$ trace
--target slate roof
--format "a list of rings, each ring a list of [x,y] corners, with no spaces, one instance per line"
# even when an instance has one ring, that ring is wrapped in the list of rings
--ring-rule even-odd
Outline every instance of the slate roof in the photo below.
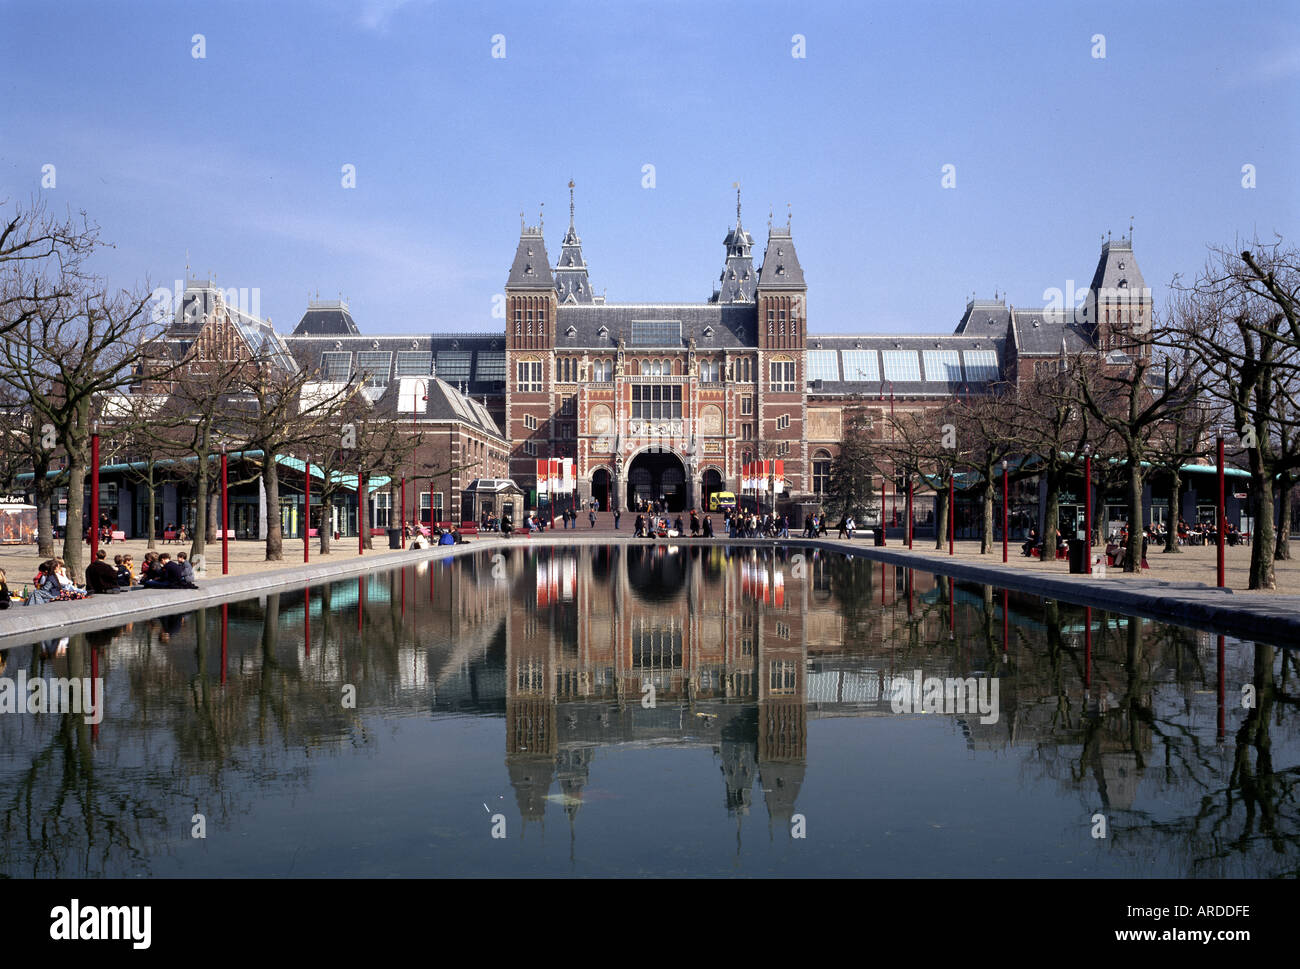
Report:
[[[757,305],[751,304],[624,304],[560,305],[557,312],[557,349],[616,349],[621,335],[629,349],[647,348],[650,344],[633,342],[632,322],[681,322],[680,340],[662,345],[662,348],[686,349],[693,335],[698,350],[749,348],[757,347]],[[571,326],[575,332],[571,335],[567,332]]]
[[[484,333],[447,333],[434,336],[409,334],[376,336],[366,334],[329,336],[293,335],[284,338],[284,342],[302,368],[315,371],[322,368],[323,353],[349,353],[347,378],[357,372],[360,352],[385,352],[389,353],[387,373],[374,383],[386,384],[402,376],[427,376],[429,372],[415,373],[410,370],[411,357],[399,357],[399,353],[429,353],[432,369],[447,377],[458,386],[464,384],[466,392],[474,396],[503,394],[505,386],[505,335],[503,331]],[[469,353],[467,375],[462,379],[459,373],[451,374],[448,368],[448,354],[460,364],[466,359],[459,354]],[[440,353],[443,358],[442,370],[437,367]],[[397,372],[406,363],[406,373]]]
[[[771,227],[758,282],[759,286],[770,289],[790,289],[807,290],[802,268],[797,255],[789,227]]]
[[[1011,316],[1011,331],[1018,355],[1048,356],[1061,354],[1063,339],[1065,354],[1072,355],[1094,346],[1090,337],[1090,328],[1080,319],[1075,319],[1073,313],[1066,314],[1055,311],[1013,309]]]
[[[507,288],[516,289],[546,290],[554,287],[555,283],[549,264],[541,227],[523,227],[514,260],[508,277]]]
[[[1098,290],[1116,291],[1128,290],[1136,298],[1141,297],[1147,287],[1133,255],[1131,240],[1127,238],[1121,238],[1103,243],[1101,255],[1090,287],[1095,294]]]
[[[307,310],[293,331],[293,335],[359,335],[360,332],[345,301],[310,301]]]
[[[374,403],[375,416],[396,420],[412,420],[412,404],[416,407],[415,418],[421,421],[452,421],[466,423],[505,442],[502,432],[483,404],[462,393],[443,379],[400,378],[388,384],[383,393]]]
[[[982,336],[1000,339],[1005,338],[1010,318],[1010,312],[1003,299],[995,300],[972,300],[967,303],[966,309],[955,330],[956,335]]]

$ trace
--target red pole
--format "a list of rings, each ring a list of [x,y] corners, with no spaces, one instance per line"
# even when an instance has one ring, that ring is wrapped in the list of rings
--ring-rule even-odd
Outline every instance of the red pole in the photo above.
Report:
[[[228,550],[228,459],[224,445],[221,456],[222,518],[221,524],[222,540],[222,575],[228,574],[229,563]]]
[[[1092,475],[1091,452],[1089,448],[1085,455],[1085,528],[1086,536],[1085,540],[1087,546],[1085,574],[1092,574]]]
[[[98,689],[98,647],[91,645],[91,704],[97,715],[98,720],[102,720],[102,711],[100,705],[103,701]],[[92,740],[98,740],[99,723],[97,722],[92,725]]]
[[[1004,662],[1008,651],[1009,635],[1009,622],[1008,618],[1009,608],[1009,590],[1003,588],[1002,604],[1003,618],[1003,642]]]
[[[358,474],[358,486],[357,490],[358,512],[357,516],[358,530],[358,555],[364,555],[364,530],[363,523],[364,519],[363,502],[365,501],[363,475],[363,470],[359,465]]]
[[[308,454],[305,464],[305,513],[304,536],[304,563],[309,563],[310,545],[310,505],[311,491],[310,487],[311,473],[311,466],[310,457]],[[322,518],[322,528],[326,524]]]
[[[1225,638],[1221,634],[1217,639],[1217,738],[1222,742],[1225,732]]]
[[[1217,579],[1218,587],[1225,587],[1224,531],[1226,522],[1225,499],[1224,444],[1222,433],[1220,430],[1217,436],[1218,520],[1216,531],[1217,535]]]
[[[306,657],[310,657],[311,640],[310,621],[311,598],[310,587],[306,587],[304,591],[304,637],[305,653]]]
[[[1085,689],[1090,689],[1092,665],[1092,622],[1091,607],[1085,607]],[[1132,619],[1128,621],[1136,621]]]
[[[1005,565],[1008,561],[1008,473],[1007,464],[1004,459],[1003,464],[1003,520],[1002,524],[1003,538],[1003,559]]]
[[[404,530],[406,526],[406,502],[405,504],[406,495],[405,491],[406,485],[406,480],[404,475],[401,480],[400,503],[400,515],[399,528]],[[405,542],[403,539],[403,547],[405,547]]]
[[[221,607],[221,670],[220,681],[223,686],[226,684],[227,676],[227,650],[228,628],[228,603],[223,603]]]
[[[949,500],[948,518],[949,546],[949,553],[951,557],[954,553],[955,508],[955,478],[950,473]]]
[[[91,552],[90,559],[91,563],[96,562],[99,546],[99,437],[97,423],[93,424],[91,442],[92,449],[91,490],[91,517],[90,538]]]
[[[909,550],[913,549],[913,482],[909,474],[908,478],[907,507],[907,537]]]

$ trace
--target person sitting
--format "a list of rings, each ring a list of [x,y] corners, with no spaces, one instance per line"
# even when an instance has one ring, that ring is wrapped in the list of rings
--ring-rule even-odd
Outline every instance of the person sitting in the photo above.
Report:
[[[645,520],[643,514],[638,514],[634,522],[634,537],[644,537],[645,527]]]
[[[440,546],[447,545],[452,545],[456,544],[456,538],[449,529],[441,532],[438,543]]]
[[[511,518],[507,515],[502,517],[501,522],[501,530],[503,535],[508,538],[512,534],[513,526]]]
[[[1039,544],[1038,539],[1038,535],[1036,529],[1031,528],[1026,540],[1022,545],[1022,555],[1025,557],[1032,557],[1033,550],[1037,548]]]
[[[86,568],[86,586],[88,591],[93,594],[98,594],[114,592],[118,591],[118,577],[117,570],[106,561],[106,550],[100,549],[97,553],[96,561]]]
[[[62,589],[57,577],[54,572],[53,560],[48,560],[38,565],[38,572],[34,579],[32,592],[27,601],[28,605],[45,603],[57,601],[62,597]]]
[[[682,518],[681,518],[680,514],[674,519],[673,528],[678,536],[684,535],[684,527]]]
[[[6,575],[3,569],[0,569],[0,610],[9,608],[11,603],[11,593],[6,582]],[[0,666],[0,672],[3,672],[3,666]],[[0,658],[0,664],[4,661]]]
[[[181,579],[185,588],[197,588],[195,581],[195,572],[186,552],[179,552],[176,557],[177,564],[181,573]]]
[[[131,574],[126,564],[126,556],[120,555],[115,555],[114,562],[114,567],[116,574],[118,586],[124,588],[131,586]]]

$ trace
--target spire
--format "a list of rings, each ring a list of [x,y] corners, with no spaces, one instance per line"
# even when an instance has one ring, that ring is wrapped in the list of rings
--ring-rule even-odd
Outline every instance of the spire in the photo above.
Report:
[[[739,183],[732,183],[737,190],[737,215],[736,226],[725,236],[726,259],[718,287],[710,301],[717,303],[738,303],[753,302],[757,281],[757,274],[752,261],[753,238],[743,228],[741,220],[741,204]]]
[[[570,196],[570,223],[564,238],[558,264],[555,268],[555,285],[558,303],[589,304],[593,302],[593,293],[581,247],[581,240],[576,230],[574,190],[575,182],[571,179],[568,184]]]

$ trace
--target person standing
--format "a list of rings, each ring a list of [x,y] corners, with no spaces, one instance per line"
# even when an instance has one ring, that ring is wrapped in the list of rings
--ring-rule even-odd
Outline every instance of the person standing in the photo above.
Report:
[[[591,528],[594,529],[596,522],[596,513],[594,509],[590,510],[588,515]]]
[[[614,527],[617,531],[619,528],[619,523],[621,516],[620,510],[616,506],[612,513],[613,517]]]
[[[703,537],[708,538],[714,538],[714,532],[711,517],[705,516],[703,523]]]

